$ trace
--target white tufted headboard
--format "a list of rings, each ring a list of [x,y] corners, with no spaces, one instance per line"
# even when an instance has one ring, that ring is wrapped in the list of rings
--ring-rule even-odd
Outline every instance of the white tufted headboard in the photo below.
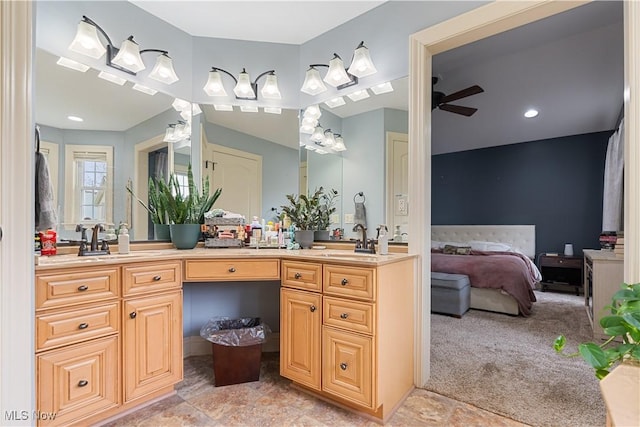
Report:
[[[530,258],[535,259],[536,252],[535,241],[535,225],[431,225],[431,241],[454,242],[465,243],[471,241],[487,241],[505,243],[511,244],[513,248],[519,250]]]

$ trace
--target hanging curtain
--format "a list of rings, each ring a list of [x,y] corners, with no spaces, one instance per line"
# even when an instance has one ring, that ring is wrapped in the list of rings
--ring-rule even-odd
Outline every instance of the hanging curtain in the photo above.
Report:
[[[615,231],[622,230],[623,183],[624,153],[624,121],[621,121],[617,131],[610,137],[607,150],[605,162],[603,199],[603,218],[602,231]]]
[[[155,158],[155,167],[154,176],[156,180],[160,180],[167,181],[167,153],[161,152],[157,152]]]

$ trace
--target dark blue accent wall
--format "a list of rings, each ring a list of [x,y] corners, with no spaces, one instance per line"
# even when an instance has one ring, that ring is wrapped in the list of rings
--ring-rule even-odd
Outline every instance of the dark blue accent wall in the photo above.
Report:
[[[582,248],[599,248],[599,237],[602,226],[602,200],[604,164],[608,140],[613,131],[607,131],[438,155],[432,156],[432,223],[436,225],[459,224],[463,225],[524,224],[536,224],[536,252],[563,252],[565,243],[573,243],[575,255],[582,256]]]

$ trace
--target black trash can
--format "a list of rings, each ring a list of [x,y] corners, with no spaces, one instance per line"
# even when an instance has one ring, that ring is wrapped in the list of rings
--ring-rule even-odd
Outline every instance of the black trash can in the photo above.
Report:
[[[266,341],[266,334],[271,331],[266,324],[260,322],[260,318],[242,318],[234,319],[217,317],[210,320],[202,327],[200,335],[212,343],[214,378],[215,387],[255,381],[259,381],[262,348],[262,344]]]

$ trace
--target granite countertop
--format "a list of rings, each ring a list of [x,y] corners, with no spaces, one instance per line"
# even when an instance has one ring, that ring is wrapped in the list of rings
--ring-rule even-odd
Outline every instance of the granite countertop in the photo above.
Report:
[[[302,250],[239,248],[212,249],[208,248],[196,248],[189,250],[166,249],[148,250],[133,250],[127,254],[114,253],[109,255],[90,256],[80,257],[75,254],[69,254],[50,256],[36,256],[36,271],[85,266],[94,266],[120,264],[148,261],[196,259],[248,259],[257,258],[296,259],[308,261],[325,262],[354,265],[371,266],[378,266],[413,258],[416,256],[403,253],[394,253],[386,255],[357,253],[352,250],[326,249],[306,249]]]

